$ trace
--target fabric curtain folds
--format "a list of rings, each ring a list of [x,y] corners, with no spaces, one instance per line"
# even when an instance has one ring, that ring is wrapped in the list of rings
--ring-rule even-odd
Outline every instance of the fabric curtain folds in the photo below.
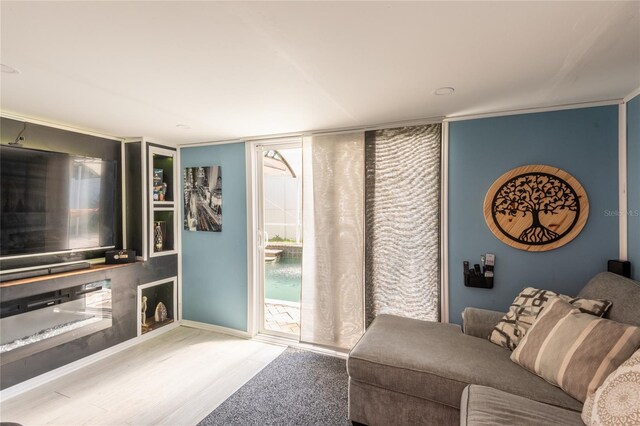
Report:
[[[437,322],[440,317],[440,218],[441,124],[433,124],[371,131],[366,133],[366,202],[366,315],[368,324],[378,315],[384,313]]]
[[[302,269],[303,273],[301,303],[301,341],[335,348],[350,349],[364,332],[364,132],[354,132],[308,136],[303,139],[303,232],[304,244]]]
[[[369,131],[315,135],[303,138],[303,232],[304,244],[302,269],[301,322],[301,341],[335,348],[350,349],[360,338],[365,328],[378,314],[386,313],[424,320],[438,321],[440,317],[440,222],[441,124]]]

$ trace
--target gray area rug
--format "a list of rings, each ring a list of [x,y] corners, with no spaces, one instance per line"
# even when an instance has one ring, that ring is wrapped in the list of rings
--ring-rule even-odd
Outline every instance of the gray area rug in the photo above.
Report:
[[[226,425],[351,425],[347,418],[347,389],[348,379],[345,360],[302,350],[287,348],[281,355],[268,365],[200,422],[199,426]]]

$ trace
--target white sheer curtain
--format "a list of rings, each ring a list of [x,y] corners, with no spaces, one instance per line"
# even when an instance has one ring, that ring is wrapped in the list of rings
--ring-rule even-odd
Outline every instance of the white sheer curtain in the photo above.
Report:
[[[303,139],[303,233],[304,243],[302,273],[301,318],[300,341],[339,348],[350,349],[364,332],[364,132],[354,132],[308,136]]]

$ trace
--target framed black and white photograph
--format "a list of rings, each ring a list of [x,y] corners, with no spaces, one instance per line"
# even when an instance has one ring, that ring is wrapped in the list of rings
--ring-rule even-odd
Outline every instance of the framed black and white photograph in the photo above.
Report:
[[[183,180],[184,184],[184,230],[197,231],[222,232],[222,179],[220,166],[209,166],[207,167],[189,167],[184,169]]]

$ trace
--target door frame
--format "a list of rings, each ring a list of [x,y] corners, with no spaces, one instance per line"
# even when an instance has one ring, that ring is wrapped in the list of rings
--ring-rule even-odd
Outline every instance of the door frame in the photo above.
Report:
[[[263,195],[262,153],[267,150],[302,148],[303,137],[301,135],[288,137],[247,141],[245,150],[246,158],[247,194],[247,231],[248,285],[247,312],[247,331],[250,336],[254,337],[259,334],[292,340],[298,342],[299,338],[292,338],[291,334],[265,329],[264,324],[264,232],[262,228],[264,222]]]

